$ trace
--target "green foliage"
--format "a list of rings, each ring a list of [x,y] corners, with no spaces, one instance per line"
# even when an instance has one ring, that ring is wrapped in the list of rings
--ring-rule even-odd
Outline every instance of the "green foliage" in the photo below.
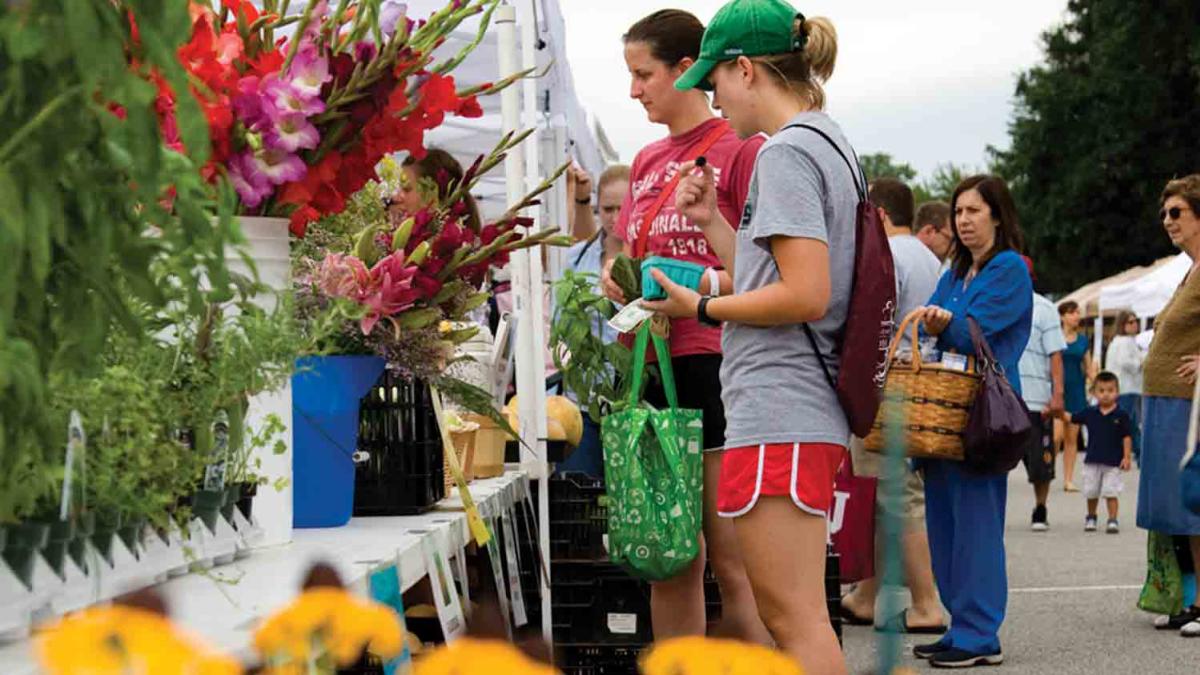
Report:
[[[1070,0],[1065,21],[1042,35],[1044,62],[1020,75],[1016,88],[1016,110],[1010,124],[1011,146],[1008,150],[991,149],[998,171],[1011,182],[1030,252],[1039,265],[1039,280],[1048,291],[1067,292],[1082,284],[1171,253],[1173,249],[1156,218],[1161,190],[1170,178],[1197,172],[1196,148],[1200,146],[1200,6],[1193,0],[1165,0],[1152,6],[1115,0]]]
[[[6,133],[0,141],[0,250],[5,253],[0,279],[0,523],[31,514],[37,501],[53,494],[66,428],[51,418],[50,374],[81,375],[95,373],[109,337],[116,329],[130,335],[144,331],[137,306],[161,307],[167,302],[153,270],[170,270],[184,307],[197,312],[207,299],[229,297],[223,249],[238,233],[230,218],[234,199],[227,187],[217,194],[199,176],[209,145],[204,117],[193,97],[181,97],[175,113],[188,156],[164,149],[154,106],[157,91],[145,75],[156,68],[176,92],[188,86],[174,52],[191,33],[187,3],[156,0],[29,0],[0,5],[0,126]],[[137,17],[141,42],[135,51],[142,73],[129,67],[129,11]]]
[[[931,177],[925,180],[918,180],[918,172],[908,163],[897,161],[889,153],[874,153],[860,156],[860,161],[869,182],[878,178],[889,177],[897,178],[909,185],[914,193],[914,199],[917,206],[925,202],[934,200],[949,202],[954,190],[963,178],[978,172],[969,168],[948,162],[937,165]]]
[[[917,172],[910,164],[896,161],[889,153],[877,153],[859,155],[859,161],[869,181],[884,177],[892,177],[897,178],[907,183],[912,183],[917,177]]]
[[[597,280],[595,275],[567,271],[554,287],[556,312],[549,338],[556,368],[562,373],[565,388],[577,396],[581,408],[594,420],[601,420],[603,406],[618,404],[626,399],[628,388],[629,375],[632,364],[632,356],[629,349],[618,343],[605,344],[591,329],[601,321],[606,321],[614,315],[615,309],[612,302],[597,292]]]

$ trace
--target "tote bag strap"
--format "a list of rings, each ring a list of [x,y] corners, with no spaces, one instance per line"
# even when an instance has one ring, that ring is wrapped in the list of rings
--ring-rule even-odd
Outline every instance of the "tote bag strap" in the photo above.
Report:
[[[641,400],[642,387],[645,371],[646,353],[650,339],[653,338],[656,352],[658,356],[660,373],[663,381],[663,387],[670,409],[675,410],[679,409],[675,380],[668,346],[664,340],[656,335],[652,335],[650,328],[650,322],[646,321],[638,331],[634,348],[634,356],[632,384],[628,399],[631,408]]]

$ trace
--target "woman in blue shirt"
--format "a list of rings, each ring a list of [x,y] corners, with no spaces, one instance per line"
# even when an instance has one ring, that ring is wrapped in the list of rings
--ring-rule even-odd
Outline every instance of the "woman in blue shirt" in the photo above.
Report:
[[[925,476],[927,527],[937,585],[952,618],[950,630],[938,642],[913,648],[916,656],[929,659],[936,665],[964,667],[999,664],[1003,660],[998,632],[1005,615],[1007,595],[1004,537],[1007,476],[969,473],[959,461],[929,460],[921,462]],[[940,350],[974,354],[967,318],[976,320],[1014,389],[1020,394],[1019,361],[1030,335],[1032,316],[1032,282],[1019,252],[1024,244],[1012,198],[1004,181],[996,176],[967,177],[956,189],[951,202],[952,222],[956,254],[952,268],[943,275],[923,315],[926,332],[937,337]]]

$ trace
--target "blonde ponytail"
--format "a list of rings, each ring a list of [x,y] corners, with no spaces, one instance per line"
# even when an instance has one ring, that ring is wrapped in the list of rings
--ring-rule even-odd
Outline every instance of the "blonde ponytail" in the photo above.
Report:
[[[794,27],[795,35],[805,43],[803,50],[750,59],[768,66],[767,73],[782,86],[789,88],[806,101],[813,110],[823,110],[825,106],[825,96],[822,84],[832,76],[837,56],[837,33],[831,21],[824,17],[815,17],[802,20],[798,17]]]
[[[824,17],[809,18],[803,22],[803,34],[807,36],[807,41],[803,53],[805,59],[808,63],[812,78],[822,83],[827,82],[832,75],[835,67],[837,52],[837,33],[831,21]]]

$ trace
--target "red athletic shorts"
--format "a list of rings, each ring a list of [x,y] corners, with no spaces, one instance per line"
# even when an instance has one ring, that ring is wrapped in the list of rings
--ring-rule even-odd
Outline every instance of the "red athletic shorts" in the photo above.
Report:
[[[811,514],[825,516],[832,506],[835,476],[847,452],[844,446],[825,443],[793,443],[789,444],[775,444],[726,449],[723,456],[717,499],[718,514],[723,517],[737,517],[747,514],[756,504],[760,496],[789,496],[798,508]]]

